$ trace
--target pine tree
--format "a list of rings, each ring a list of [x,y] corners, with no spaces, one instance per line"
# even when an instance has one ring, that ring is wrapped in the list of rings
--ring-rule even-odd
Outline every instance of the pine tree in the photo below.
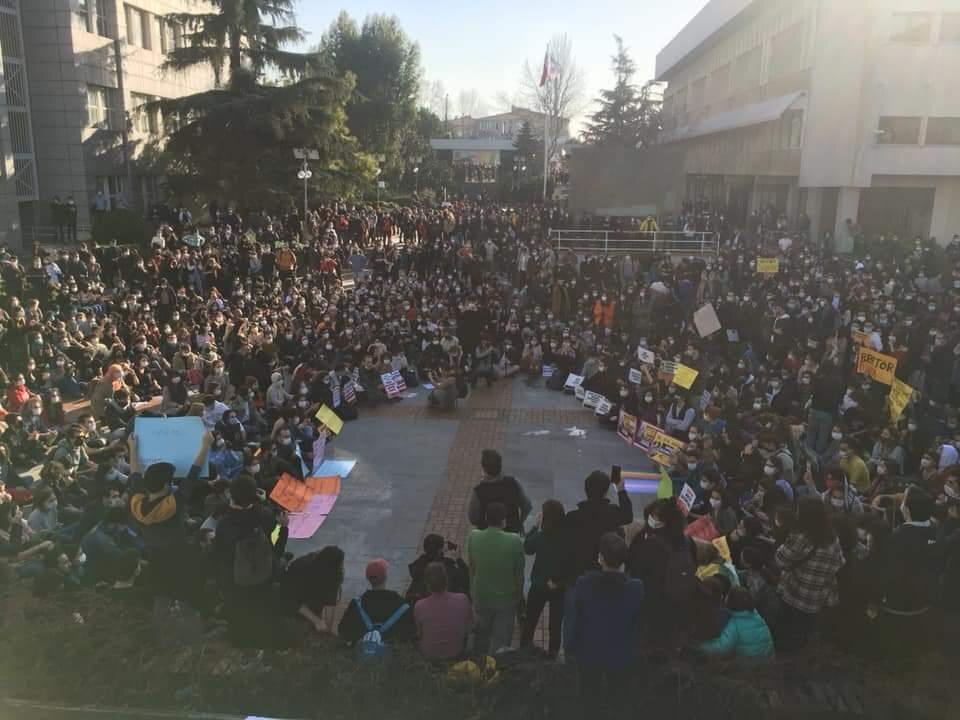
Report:
[[[169,52],[164,69],[178,72],[205,65],[213,71],[217,86],[212,90],[156,103],[171,124],[163,147],[170,166],[168,175],[171,186],[178,194],[192,194],[251,204],[300,196],[292,149],[302,147],[319,149],[320,161],[314,164],[311,185],[332,194],[346,193],[372,179],[376,164],[371,157],[362,153],[347,127],[345,109],[355,89],[352,77],[313,70],[308,56],[284,50],[286,44],[302,39],[303,33],[294,23],[293,0],[210,0],[211,12],[200,14],[167,14],[165,22],[177,24],[184,29],[184,45]]]
[[[599,99],[600,109],[592,115],[589,127],[584,131],[584,141],[590,144],[630,147],[643,147],[653,143],[659,127],[661,101],[654,95],[649,84],[640,89],[632,82],[637,69],[620,36],[614,35],[618,52],[611,58],[616,81],[614,89],[601,91]]]
[[[517,156],[522,156],[527,167],[533,169],[532,175],[538,176],[542,176],[542,165],[543,139],[535,137],[529,122],[524,121],[515,140],[514,145]]]

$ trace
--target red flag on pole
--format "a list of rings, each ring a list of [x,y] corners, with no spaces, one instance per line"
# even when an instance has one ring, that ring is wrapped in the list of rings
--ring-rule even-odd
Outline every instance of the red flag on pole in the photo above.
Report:
[[[549,48],[545,53],[544,61],[540,83],[540,87],[543,87],[547,82],[550,77],[551,70],[550,63],[549,52]]]

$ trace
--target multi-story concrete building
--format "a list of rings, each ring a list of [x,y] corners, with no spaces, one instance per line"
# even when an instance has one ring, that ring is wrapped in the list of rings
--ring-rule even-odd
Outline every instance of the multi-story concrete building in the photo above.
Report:
[[[25,239],[52,240],[51,200],[72,196],[78,205],[80,227],[89,226],[89,210],[99,191],[108,207],[124,206],[143,211],[162,199],[163,173],[144,151],[161,135],[164,119],[142,107],[153,99],[178,97],[211,88],[214,84],[212,72],[204,68],[182,73],[164,72],[161,68],[166,53],[184,43],[186,29],[165,19],[172,13],[200,13],[209,7],[195,0],[0,0],[0,41],[3,45],[3,78],[6,84],[6,107],[0,106],[0,140],[5,166],[15,166],[15,172],[2,174],[17,195],[19,220]],[[9,190],[0,179],[0,210],[3,228],[18,222],[9,217]],[[8,55],[8,45],[15,46],[7,18],[13,18],[21,40],[18,55]],[[12,119],[17,112],[26,117],[15,125]],[[124,125],[129,131],[126,147],[122,141]]]
[[[656,79],[665,82],[663,143],[681,158],[685,187],[673,188],[672,197],[709,200],[738,217],[768,205],[793,218],[806,211],[816,232],[843,231],[846,219],[856,220],[868,232],[933,235],[942,243],[960,231],[960,98],[954,78],[960,75],[960,0],[711,0],[657,56]]]

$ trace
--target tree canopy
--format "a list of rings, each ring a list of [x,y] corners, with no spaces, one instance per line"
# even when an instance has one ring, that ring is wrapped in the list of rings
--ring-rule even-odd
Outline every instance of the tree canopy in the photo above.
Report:
[[[380,15],[367,16],[360,27],[346,12],[342,12],[323,38],[315,57],[315,65],[320,71],[339,76],[350,74],[355,80],[354,90],[347,107],[347,120],[350,131],[358,140],[362,149],[370,154],[386,156],[382,166],[385,175],[397,178],[404,173],[403,142],[417,118],[421,74],[419,46],[406,36],[397,18]]]
[[[294,23],[293,0],[211,0],[212,11],[201,15],[177,14],[166,16],[165,21],[183,24],[185,45],[170,52],[164,66],[171,73],[205,65],[213,71],[218,86],[211,90],[157,103],[166,118],[168,129],[164,150],[168,159],[170,184],[176,192],[263,206],[274,192],[278,201],[299,191],[293,148],[314,148],[320,151],[320,160],[313,164],[311,186],[328,194],[347,194],[371,181],[376,167],[372,158],[362,153],[347,124],[346,107],[354,92],[354,78],[312,68],[307,56],[286,51],[283,46],[303,36]]]
[[[612,89],[602,90],[598,99],[600,107],[591,117],[589,126],[584,130],[584,139],[587,143],[616,145],[626,147],[642,147],[652,143],[659,127],[660,101],[655,97],[649,84],[640,89],[633,83],[636,67],[621,37],[614,35],[618,52],[611,58],[616,81]]]
[[[535,136],[529,122],[525,120],[518,133],[514,143],[517,155],[525,158],[525,163],[528,168],[532,170],[532,174],[538,176],[542,176],[543,139]]]

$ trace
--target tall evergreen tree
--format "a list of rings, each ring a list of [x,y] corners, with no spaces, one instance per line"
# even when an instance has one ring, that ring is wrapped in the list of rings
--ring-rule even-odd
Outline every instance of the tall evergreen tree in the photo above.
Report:
[[[518,156],[523,156],[528,169],[532,169],[532,175],[542,177],[543,139],[535,136],[529,122],[524,121],[516,138],[514,144],[515,149]]]
[[[312,71],[308,56],[287,51],[283,47],[304,37],[295,23],[292,0],[210,0],[211,12],[200,14],[170,14],[164,20],[184,27],[184,45],[169,52],[164,69],[177,72],[205,66],[212,70],[218,86],[212,90],[157,103],[170,122],[164,150],[170,166],[169,178],[175,192],[258,205],[300,194],[292,150],[298,147],[318,148],[321,160],[313,165],[312,185],[331,194],[347,193],[371,180],[376,166],[372,158],[361,153],[347,127],[345,109],[355,84],[348,76]]]
[[[620,36],[614,35],[618,52],[611,58],[616,81],[613,89],[601,91],[599,99],[600,109],[591,116],[590,124],[584,132],[584,141],[590,144],[603,145],[607,144],[628,147],[641,147],[651,144],[655,139],[659,126],[661,101],[653,94],[650,84],[638,89],[633,80],[636,73],[636,67]]]

